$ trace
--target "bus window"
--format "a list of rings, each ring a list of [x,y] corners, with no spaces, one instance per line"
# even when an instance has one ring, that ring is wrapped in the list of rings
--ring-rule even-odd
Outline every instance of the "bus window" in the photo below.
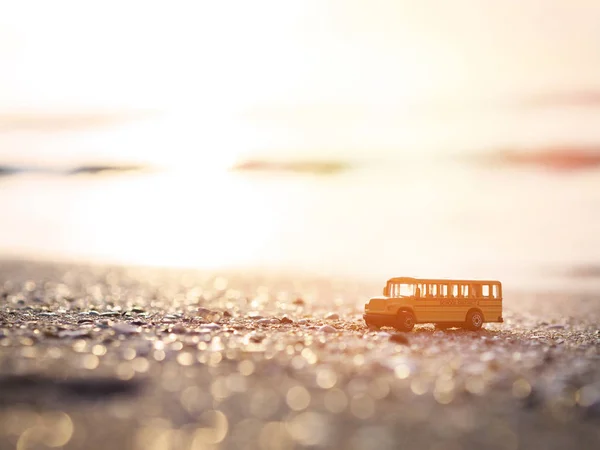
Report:
[[[443,297],[447,297],[448,295],[448,285],[446,284],[442,284],[441,286],[440,284],[441,290],[441,294]]]
[[[482,296],[488,298],[490,297],[490,286],[488,285],[482,285]]]
[[[461,285],[461,297],[466,298],[468,298],[470,292],[469,285]]]
[[[471,297],[474,298],[480,297],[480,286],[476,284],[472,284],[471,287]]]
[[[415,295],[415,285],[413,284],[401,283],[403,284],[393,284],[390,286],[390,290],[392,293],[391,297],[398,297],[402,296],[409,297]]]
[[[434,297],[438,294],[436,294],[437,289],[437,285],[433,284],[428,284],[428,296],[430,297]]]
[[[497,285],[493,285],[492,288],[492,294],[495,299],[499,298],[498,286]]]
[[[458,297],[459,293],[459,286],[457,284],[453,284],[451,287],[452,287],[452,297]]]
[[[411,296],[415,295],[415,285],[413,284],[401,283],[403,284],[396,285],[396,292],[397,292],[396,296]]]

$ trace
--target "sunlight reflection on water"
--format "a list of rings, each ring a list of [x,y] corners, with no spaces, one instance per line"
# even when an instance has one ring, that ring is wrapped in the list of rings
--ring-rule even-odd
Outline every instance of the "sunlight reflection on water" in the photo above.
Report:
[[[147,175],[124,175],[111,178],[26,176],[5,182],[0,207],[9,213],[1,223],[0,247],[9,253],[79,258],[124,263],[209,268],[250,266],[255,268],[300,269],[326,274],[355,274],[378,277],[402,272],[421,276],[519,276],[537,266],[549,267],[594,262],[599,249],[597,207],[600,195],[592,186],[593,176],[561,179],[541,173],[505,173],[461,167],[415,167],[408,164],[391,169],[359,170],[335,177],[266,175],[260,176],[218,171],[192,172],[176,171]]]

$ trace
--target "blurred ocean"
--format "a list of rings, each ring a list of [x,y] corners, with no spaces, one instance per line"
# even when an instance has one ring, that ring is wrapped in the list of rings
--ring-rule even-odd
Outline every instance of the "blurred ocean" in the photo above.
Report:
[[[576,282],[563,274],[578,267],[600,266],[600,169],[580,166],[571,171],[543,163],[530,165],[507,164],[480,158],[502,148],[531,151],[554,144],[576,149],[600,142],[600,110],[587,108],[534,114],[438,119],[398,129],[399,140],[391,150],[358,145],[348,151],[244,151],[239,162],[254,156],[260,161],[333,160],[340,162],[340,170],[330,173],[259,170],[233,172],[228,164],[212,164],[220,151],[206,152],[186,162],[184,152],[176,153],[183,164],[168,164],[155,171],[89,175],[69,175],[36,171],[0,177],[0,256],[25,257],[209,268],[244,267],[379,279],[401,274],[434,277],[496,277],[513,286],[540,288],[564,287]],[[70,163],[84,161],[101,144],[119,143],[118,160],[127,160],[127,143],[139,151],[140,141],[129,137],[143,134],[143,127],[129,135],[107,128],[75,135],[4,132],[4,144],[27,142],[27,164],[36,166],[36,160]],[[581,279],[576,284],[598,287],[598,278]],[[349,140],[360,143],[360,130],[348,130]],[[152,141],[151,136],[142,137],[145,146]],[[394,125],[387,124],[388,141]]]

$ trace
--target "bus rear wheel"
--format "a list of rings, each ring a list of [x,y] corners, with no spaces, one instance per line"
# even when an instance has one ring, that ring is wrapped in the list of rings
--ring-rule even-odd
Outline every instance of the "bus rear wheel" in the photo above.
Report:
[[[416,322],[415,316],[412,312],[408,311],[400,311],[398,314],[397,326],[395,327],[400,331],[408,331],[406,332],[412,331]]]
[[[481,329],[483,324],[483,317],[482,312],[475,310],[469,312],[466,319],[465,328],[473,331],[477,331]]]

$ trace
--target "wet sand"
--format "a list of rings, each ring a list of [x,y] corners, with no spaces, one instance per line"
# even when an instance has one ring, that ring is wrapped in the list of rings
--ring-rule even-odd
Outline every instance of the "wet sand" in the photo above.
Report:
[[[599,448],[600,436],[600,295],[511,292],[505,288],[505,324],[488,324],[483,331],[436,330],[430,325],[417,326],[413,333],[396,333],[393,329],[368,330],[360,317],[365,299],[380,292],[380,286],[361,282],[238,272],[214,274],[193,271],[103,267],[0,261],[0,449],[127,449],[150,450],[335,448],[340,449],[528,449]]]

